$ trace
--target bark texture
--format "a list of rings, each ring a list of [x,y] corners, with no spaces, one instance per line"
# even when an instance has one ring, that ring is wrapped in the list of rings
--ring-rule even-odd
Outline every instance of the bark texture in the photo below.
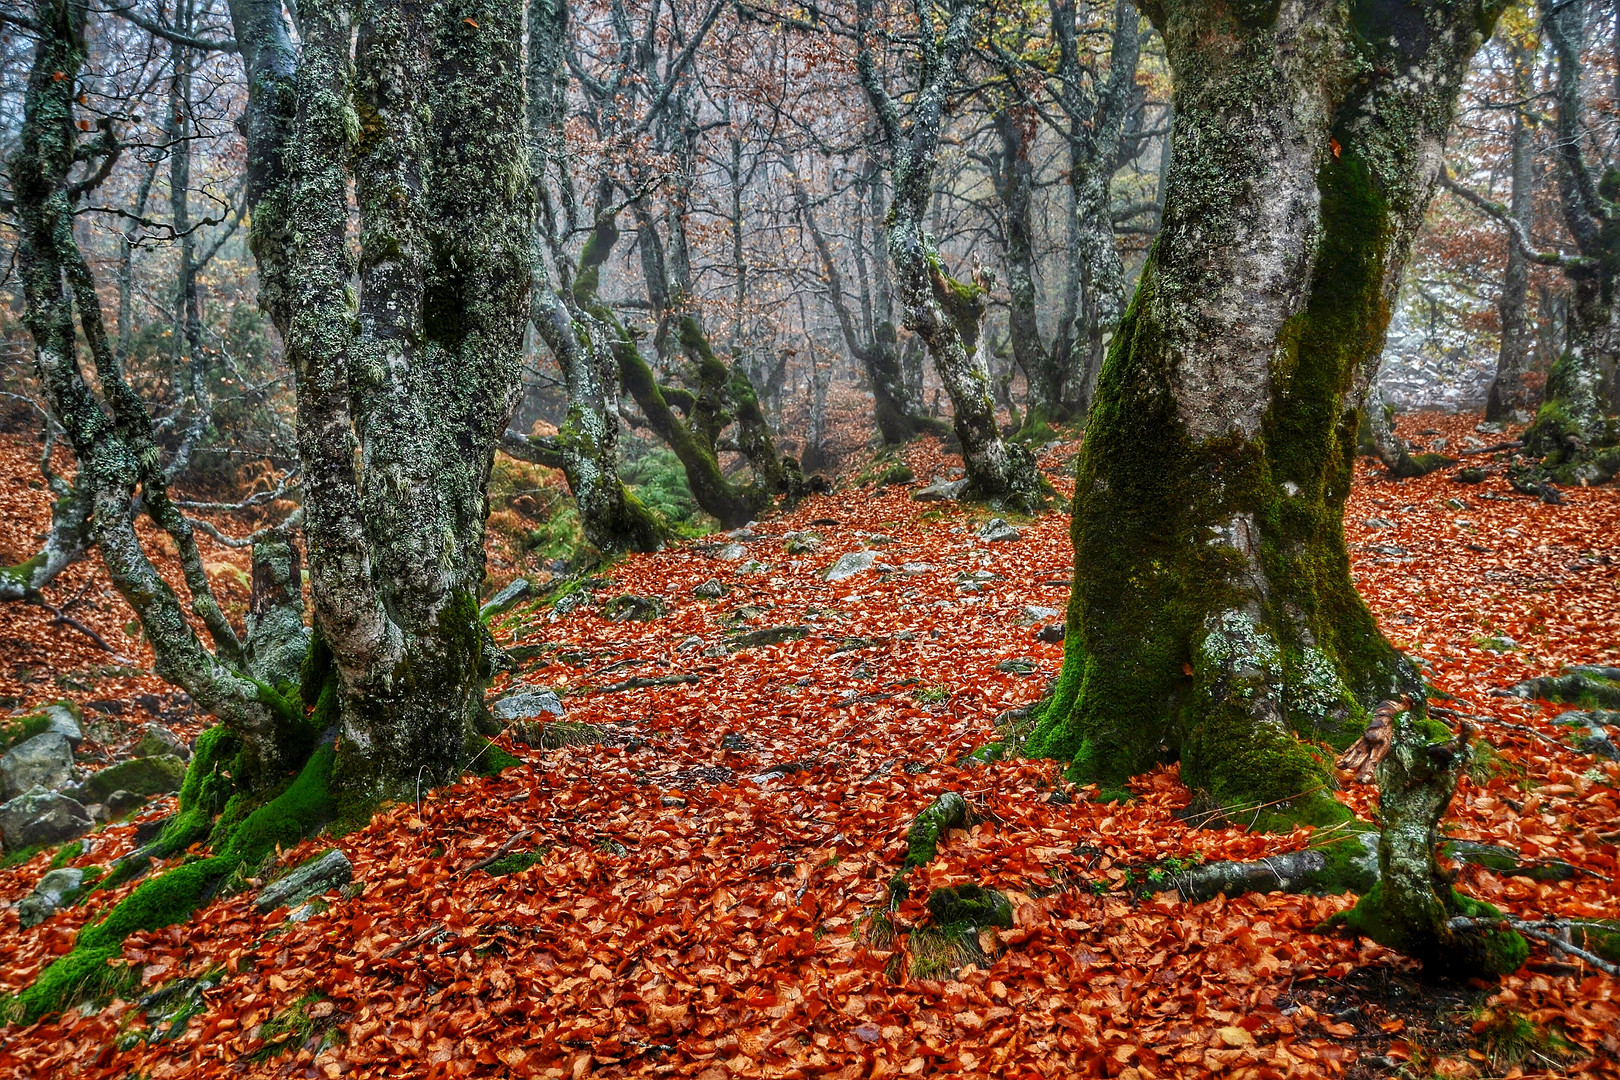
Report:
[[[1072,535],[1077,559],[1063,673],[1029,747],[1035,753],[1073,760],[1073,774],[1114,786],[1160,760],[1180,758],[1184,780],[1224,804],[1257,807],[1259,824],[1340,819],[1346,814],[1326,793],[1326,764],[1300,737],[1345,745],[1361,733],[1370,705],[1421,686],[1416,671],[1382,636],[1350,580],[1342,526],[1361,401],[1376,364],[1403,264],[1427,203],[1461,77],[1496,12],[1473,1],[1412,5],[1396,0],[1286,0],[1279,4],[1152,3],[1143,7],[1165,39],[1175,81],[1175,142],[1161,232],[1105,364],[1078,467]]]
[[[1497,364],[1487,401],[1486,418],[1490,421],[1523,422],[1529,415],[1529,396],[1525,381],[1533,354],[1534,329],[1527,316],[1531,262],[1526,251],[1510,236],[1499,301],[1500,340]],[[1523,108],[1515,108],[1511,120],[1509,150],[1510,180],[1509,213],[1525,237],[1530,235],[1534,218],[1533,163],[1534,155],[1531,120]],[[1534,50],[1516,40],[1509,47],[1515,97],[1526,101],[1531,94]]]
[[[261,9],[243,0],[233,11],[249,74],[249,186],[264,305],[283,331],[297,391],[299,449],[304,479],[305,533],[317,641],[305,670],[318,676],[306,697],[324,699],[318,715],[341,729],[332,784],[360,799],[399,794],[456,776],[465,761],[470,724],[481,703],[483,648],[475,599],[484,574],[483,535],[489,468],[511,407],[530,304],[531,209],[521,53],[523,12],[516,0],[480,7],[321,3],[300,5],[301,54],[293,65],[279,7]],[[350,264],[350,181],[359,214],[359,261]]]
[[[1587,133],[1584,129],[1583,52],[1587,44],[1585,4],[1543,2],[1543,22],[1557,62],[1555,125],[1557,152],[1556,174],[1564,219],[1581,257],[1564,263],[1570,291],[1566,346],[1549,373],[1544,401],[1525,436],[1526,452],[1542,458],[1554,479],[1569,484],[1603,482],[1620,472],[1616,425],[1610,413],[1620,405],[1620,304],[1616,304],[1616,288],[1620,281],[1620,167],[1594,168],[1587,158]]]
[[[86,8],[64,0],[46,0],[35,7],[41,32],[25,94],[21,140],[8,162],[19,225],[18,266],[26,306],[23,319],[34,343],[34,363],[51,415],[61,427],[80,467],[72,493],[59,502],[48,548],[21,572],[5,576],[19,588],[37,588],[87,536],[100,551],[112,582],[137,615],[154,649],[157,673],[187,691],[201,709],[229,723],[248,751],[249,773],[265,775],[284,765],[298,725],[282,695],[254,675],[239,639],[211,591],[191,526],[168,495],[168,473],[156,442],[154,424],[144,402],[129,385],[102,318],[95,279],[73,234],[73,213],[89,181],[117,149],[110,121],[104,121],[96,138],[81,140],[74,110],[80,75],[86,60]],[[211,649],[199,639],[178,597],[144,552],[133,522],[138,492],[140,509],[176,544],[193,615],[208,633]],[[93,390],[81,362],[81,337],[100,391]],[[78,163],[85,162],[87,179],[73,178]]]
[[[1510,930],[1453,929],[1452,918],[1494,919],[1502,915],[1492,906],[1457,894],[1438,865],[1439,825],[1468,761],[1469,728],[1453,739],[1443,725],[1421,722],[1411,711],[1395,713],[1390,750],[1377,767],[1383,828],[1378,843],[1378,880],[1344,919],[1348,927],[1444,973],[1460,976],[1496,976],[1515,971],[1529,955],[1525,939]],[[1443,741],[1431,741],[1436,727]]]
[[[906,326],[924,342],[950,399],[969,482],[967,496],[1032,511],[1043,499],[1042,483],[1032,455],[1022,446],[1003,441],[996,420],[991,381],[981,333],[987,280],[976,272],[975,280],[963,282],[947,275],[934,239],[925,229],[948,97],[955,87],[959,69],[976,34],[977,4],[970,0],[954,0],[941,33],[926,19],[919,27],[921,77],[908,122],[903,122],[897,105],[882,84],[870,43],[876,31],[873,0],[861,0],[858,66],[861,81],[876,112],[889,150],[893,196],[887,219],[888,254],[894,270],[894,286]]]
[[[566,117],[568,8],[561,0],[531,0],[529,6],[528,103],[529,139],[529,179],[542,212],[536,216],[532,257],[534,270],[531,319],[539,336],[548,345],[562,373],[569,409],[549,449],[557,456],[543,462],[562,468],[574,496],[586,540],[604,554],[657,550],[664,542],[667,528],[623,484],[618,474],[620,425],[617,366],[610,337],[611,329],[580,306],[565,280],[561,289],[554,285],[547,268],[548,255],[556,260],[560,273],[567,274],[568,263],[558,231],[551,180],[553,173],[566,185],[562,127]],[[507,432],[503,444],[512,455],[535,461],[532,443],[519,443],[519,433]]]

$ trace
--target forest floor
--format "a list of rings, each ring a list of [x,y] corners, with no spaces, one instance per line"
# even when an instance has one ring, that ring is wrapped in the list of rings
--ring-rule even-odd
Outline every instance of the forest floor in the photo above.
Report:
[[[498,623],[497,637],[529,654],[515,682],[558,691],[573,734],[598,740],[548,749],[499,741],[521,764],[383,809],[365,830],[283,851],[284,868],[336,845],[352,860],[356,884],[301,923],[253,910],[251,891],[207,906],[186,924],[128,938],[121,958],[140,988],[104,1006],[0,1032],[0,1074],[20,1076],[699,1076],[1323,1076],[1620,1075],[1620,982],[1537,950],[1525,968],[1491,986],[1429,983],[1409,961],[1378,946],[1312,931],[1354,898],[1273,894],[1191,903],[1146,884],[1195,859],[1248,859],[1302,848],[1311,837],[1192,826],[1176,817],[1192,799],[1172,765],[1137,779],[1133,801],[1102,804],[1064,783],[1053,761],[963,762],[966,753],[995,738],[994,717],[1036,699],[1060,667],[1063,647],[1034,636],[1066,602],[1072,558],[1065,514],[1017,522],[1018,540],[981,541],[982,511],[910,499],[912,490],[960,462],[927,443],[907,448],[914,485],[847,485],[755,527],[741,558],[718,536],[614,564],[586,602],[524,604]],[[1441,474],[1395,483],[1362,462],[1345,518],[1357,584],[1382,625],[1499,751],[1505,768],[1462,781],[1448,824],[1452,834],[1574,864],[1579,873],[1560,883],[1461,868],[1458,887],[1522,916],[1613,917],[1620,908],[1620,765],[1575,750],[1553,707],[1491,693],[1574,663],[1620,664],[1620,490],[1572,490],[1561,507],[1512,493],[1499,471],[1472,487]],[[72,613],[130,655],[118,662],[39,608],[0,607],[0,692],[19,706],[67,695],[89,708],[109,758],[157,714],[189,738],[197,729],[144,667],[150,660],[94,561],[72,569],[52,595],[82,597]],[[50,863],[46,854],[0,872],[0,993],[16,992],[128,889],[101,892],[24,932],[14,910]],[[983,932],[977,959],[910,955],[929,888],[968,881],[1003,889],[1015,903],[1014,927]],[[947,790],[966,796],[974,824],[950,833],[894,917],[899,937],[873,932],[912,817]],[[0,446],[0,544],[25,554],[45,512],[26,444]],[[104,865],[131,849],[137,828],[173,810],[160,799],[134,819],[93,832],[72,865]],[[1403,416],[1402,433],[1438,430],[1459,448],[1478,417]],[[870,549],[888,567],[829,585],[821,575],[840,555]],[[658,596],[666,612],[648,622],[610,620],[618,596]],[[166,1021],[137,1000],[166,986],[189,992],[193,1007]],[[240,554],[209,549],[237,609],[247,598]],[[739,649],[738,633],[790,625],[797,639]],[[1074,443],[1042,454],[1055,485],[1066,491]],[[1377,792],[1352,782],[1341,797],[1365,818]],[[684,674],[697,682],[615,690],[612,683]],[[785,533],[818,533],[815,552],[788,554]],[[711,578],[731,588],[717,600],[692,595]]]

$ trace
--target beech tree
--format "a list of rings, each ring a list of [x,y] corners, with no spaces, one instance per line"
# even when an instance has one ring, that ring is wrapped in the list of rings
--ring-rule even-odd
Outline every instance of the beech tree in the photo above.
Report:
[[[1031,454],[1021,445],[1004,441],[998,428],[982,332],[988,279],[979,271],[970,282],[947,275],[936,242],[926,225],[947,104],[976,36],[981,8],[977,0],[953,0],[938,11],[944,29],[935,31],[936,5],[922,0],[912,4],[919,52],[916,60],[917,84],[907,117],[885,87],[876,56],[877,19],[874,0],[858,0],[857,38],[859,78],[879,122],[894,190],[887,221],[888,249],[904,325],[923,340],[952,402],[954,428],[963,450],[969,496],[1031,510],[1042,500],[1042,483]]]
[[[1349,813],[1328,795],[1328,766],[1307,741],[1351,742],[1380,701],[1411,698],[1384,791],[1386,818],[1421,820],[1432,802],[1431,768],[1404,733],[1424,714],[1423,679],[1382,634],[1352,585],[1342,525],[1362,399],[1377,362],[1403,265],[1433,190],[1444,139],[1466,67],[1499,12],[1495,2],[1372,0],[1234,5],[1170,0],[1142,6],[1164,39],[1175,82],[1175,152],[1165,192],[1164,221],[1103,370],[1078,466],[1072,531],[1076,563],[1062,675],[1029,743],[1031,752],[1072,760],[1071,775],[1115,788],[1160,760],[1179,759],[1183,781],[1262,825],[1343,822]],[[1517,965],[1498,942],[1448,930],[1448,916],[1468,912],[1433,865],[1432,845],[1393,843],[1390,829],[1379,845],[1384,884],[1363,900],[1363,926],[1400,926],[1402,948],[1420,957],[1484,972]]]

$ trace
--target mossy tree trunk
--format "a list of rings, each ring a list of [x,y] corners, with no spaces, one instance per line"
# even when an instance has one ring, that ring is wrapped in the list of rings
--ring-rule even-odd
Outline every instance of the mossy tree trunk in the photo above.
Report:
[[[1432,739],[1434,734],[1450,735],[1441,724],[1422,722],[1411,710],[1395,713],[1389,751],[1377,766],[1382,826],[1378,848],[1379,880],[1344,917],[1348,926],[1441,972],[1461,976],[1495,976],[1511,972],[1521,966],[1529,950],[1523,938],[1510,930],[1458,931],[1447,925],[1454,917],[1489,918],[1501,914],[1491,906],[1457,894],[1438,865],[1439,825],[1469,760],[1469,728],[1455,738]]]
[[[969,483],[967,496],[1032,511],[1043,499],[1042,483],[1032,455],[1021,446],[1003,441],[996,420],[991,381],[980,332],[985,306],[985,281],[961,282],[947,275],[937,245],[925,228],[947,102],[977,30],[978,0],[955,0],[947,6],[944,28],[938,33],[930,22],[919,24],[920,76],[907,122],[884,86],[872,48],[877,24],[873,0],[860,0],[857,63],[860,79],[876,114],[889,152],[894,192],[887,221],[887,245],[894,272],[895,291],[907,327],[924,342],[951,401]]]
[[[529,177],[540,211],[535,222],[533,307],[531,317],[537,332],[553,353],[562,373],[569,410],[551,446],[572,490],[586,540],[603,553],[658,550],[665,540],[666,526],[623,485],[618,473],[620,424],[617,362],[613,353],[610,328],[581,308],[573,295],[569,262],[563,245],[557,203],[551,188],[554,171],[565,194],[569,192],[562,129],[567,115],[567,5],[561,0],[530,0],[528,25]],[[509,452],[533,460],[509,431],[503,444]],[[554,287],[547,266],[548,255],[556,264],[561,281]]]
[[[1561,261],[1571,285],[1566,348],[1549,373],[1544,401],[1525,436],[1526,452],[1543,458],[1555,479],[1565,483],[1602,482],[1620,472],[1620,450],[1616,450],[1617,430],[1609,414],[1620,400],[1620,308],[1615,294],[1620,281],[1620,166],[1596,170],[1587,161],[1588,134],[1582,85],[1583,53],[1587,45],[1585,5],[1577,3],[1545,4],[1543,23],[1557,63],[1555,123],[1558,189],[1565,222],[1581,258]]]
[[[1412,6],[1397,0],[1285,0],[1280,6],[1171,2],[1143,5],[1165,39],[1175,82],[1175,154],[1168,178],[1163,226],[1104,368],[1078,466],[1072,533],[1076,566],[1062,676],[1029,745],[1031,752],[1073,760],[1073,774],[1114,788],[1159,760],[1180,759],[1184,781],[1228,806],[1250,806],[1258,824],[1343,817],[1326,792],[1327,766],[1303,738],[1347,743],[1360,733],[1372,703],[1420,688],[1417,672],[1383,637],[1352,585],[1342,527],[1361,402],[1381,348],[1400,273],[1427,202],[1460,81],[1495,12],[1471,0]]]
[[[476,602],[484,571],[483,536],[489,469],[511,405],[530,305],[531,194],[527,179],[520,3],[423,9],[375,3],[303,5],[300,10],[301,55],[290,73],[283,61],[288,33],[280,15],[242,2],[233,12],[249,75],[249,187],[254,194],[254,244],[266,307],[282,332],[295,378],[309,571],[315,626],[332,708],[320,714],[340,727],[333,785],[360,799],[403,794],[456,776],[465,762],[471,721],[481,707],[483,647]],[[359,263],[352,267],[348,254],[351,180],[359,217]],[[357,273],[358,305],[347,290]]]
[[[717,453],[695,430],[699,416],[693,393],[662,385],[629,332],[597,294],[599,275],[620,234],[612,212],[598,215],[582,256],[572,292],[580,307],[610,329],[609,337],[622,384],[653,429],[681,462],[697,505],[731,529],[751,521],[769,501],[769,497],[735,487],[721,469]],[[685,405],[686,417],[678,415],[670,399]],[[599,202],[605,206],[611,193],[604,191]]]
[[[1497,363],[1487,400],[1486,417],[1487,421],[1521,421],[1529,415],[1529,395],[1525,380],[1533,353],[1534,329],[1527,315],[1531,264],[1526,251],[1510,237],[1498,306],[1500,322],[1500,339]],[[1525,108],[1513,108],[1509,139],[1510,196],[1507,210],[1527,237],[1534,223],[1534,192],[1532,126]],[[1531,94],[1535,49],[1516,38],[1508,43],[1515,98],[1526,102]]]
[[[1052,0],[1053,31],[1059,47],[1057,100],[1069,125],[1063,136],[1068,144],[1069,256],[1062,318],[1052,352],[1054,362],[1044,395],[1056,419],[1084,418],[1089,409],[1109,336],[1116,330],[1125,308],[1125,275],[1115,242],[1111,179],[1134,156],[1142,141],[1128,137],[1127,124],[1140,97],[1135,77],[1140,55],[1140,15],[1131,0],[1116,0],[1107,75],[1099,87],[1079,37],[1072,0]],[[1032,400],[1031,419],[1038,418]]]
[[[36,589],[41,576],[87,536],[100,552],[112,582],[137,615],[153,647],[158,674],[186,690],[201,709],[231,724],[247,749],[256,773],[271,773],[287,764],[289,707],[281,695],[260,678],[211,590],[191,525],[169,496],[167,477],[147,405],[130,386],[104,326],[95,278],[73,234],[74,209],[106,174],[119,147],[111,121],[102,121],[95,136],[81,139],[75,103],[86,58],[86,8],[63,0],[44,0],[34,8],[41,29],[26,88],[21,140],[8,162],[19,226],[17,261],[26,305],[23,320],[34,342],[34,365],[52,417],[61,427],[79,465],[73,491],[58,517],[66,532],[27,576]],[[190,612],[205,628],[211,647],[200,640],[178,596],[150,559],[134,526],[137,491],[142,511],[175,543],[190,600]],[[100,391],[92,388],[81,363],[80,334]]]

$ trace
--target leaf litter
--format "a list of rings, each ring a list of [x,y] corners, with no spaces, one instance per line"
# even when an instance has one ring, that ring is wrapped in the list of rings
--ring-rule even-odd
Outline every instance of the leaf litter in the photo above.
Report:
[[[559,690],[571,723],[592,724],[613,737],[550,750],[501,742],[522,764],[384,809],[366,829],[338,839],[361,886],[298,922],[254,914],[250,892],[212,903],[186,924],[130,937],[118,962],[132,973],[126,998],[5,1033],[0,1068],[20,1076],[740,1076],[1381,1076],[1416,1067],[1438,1075],[1530,1074],[1541,1059],[1500,1068],[1490,1040],[1505,1016],[1557,1034],[1561,1070],[1614,1076],[1620,1051],[1616,980],[1542,954],[1494,987],[1431,987],[1405,959],[1376,945],[1311,932],[1353,898],[1267,894],[1195,903],[1141,889],[1144,872],[1203,859],[1252,859],[1305,847],[1310,834],[1260,835],[1178,819],[1193,798],[1171,764],[1137,779],[1132,802],[1100,804],[1049,761],[964,761],[966,753],[998,737],[993,719],[1038,697],[1062,664],[1062,645],[1037,638],[1022,609],[1065,606],[1072,561],[1065,514],[1016,523],[1021,539],[988,545],[976,536],[988,513],[912,501],[905,486],[846,489],[755,525],[744,562],[719,561],[703,542],[620,562],[597,598],[657,595],[669,612],[649,622],[611,621],[589,602],[558,618],[544,604],[519,607],[497,630],[502,641],[548,646],[509,683]],[[1620,491],[1573,490],[1560,508],[1513,494],[1499,474],[1467,487],[1442,474],[1397,483],[1361,463],[1345,520],[1357,585],[1384,627],[1496,748],[1502,768],[1463,780],[1448,823],[1451,834],[1574,865],[1574,877],[1553,883],[1463,866],[1459,886],[1520,916],[1609,917],[1616,915],[1618,766],[1569,748],[1557,707],[1490,692],[1573,663],[1615,663],[1620,607]],[[908,976],[910,930],[923,921],[930,889],[971,882],[1002,889],[1014,902],[1013,927],[980,932],[978,956],[957,969]],[[131,887],[101,893],[24,932],[14,908],[47,868],[44,854],[0,873],[1,992],[15,992]],[[967,798],[971,826],[949,832],[932,862],[909,873],[909,900],[881,919],[911,817],[946,790]],[[172,1039],[142,1041],[140,995],[206,974],[200,1009]],[[134,823],[103,828],[72,865],[103,865],[134,847]],[[960,462],[928,442],[905,452],[920,486]],[[831,585],[821,575],[843,553],[876,550],[877,567]],[[1401,429],[1438,428],[1460,446],[1475,417],[1403,416]],[[739,630],[803,627],[775,643],[730,649]],[[1375,811],[1376,789],[1351,783],[1341,795],[1364,819]],[[601,691],[608,682],[686,674],[700,681]],[[788,554],[783,534],[813,530],[824,540],[815,552]],[[1075,444],[1042,455],[1061,492]],[[281,854],[289,867],[334,844],[320,837]],[[733,587],[716,601],[691,595],[710,578]],[[35,628],[54,650],[67,631]]]

